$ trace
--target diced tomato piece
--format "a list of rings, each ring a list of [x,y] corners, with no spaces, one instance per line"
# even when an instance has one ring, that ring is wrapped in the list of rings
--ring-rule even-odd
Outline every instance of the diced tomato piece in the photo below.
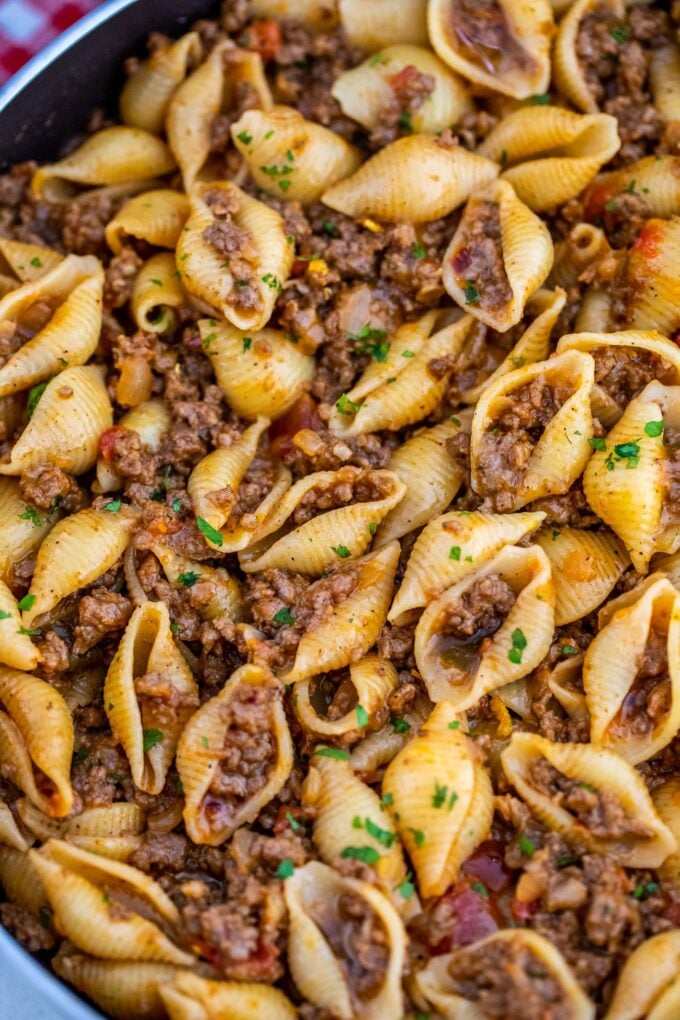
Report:
[[[250,50],[259,53],[264,62],[274,59],[277,55],[281,45],[281,31],[278,21],[271,19],[254,20],[244,33],[244,47]]]
[[[113,456],[115,448],[119,439],[125,435],[127,430],[122,426],[116,425],[107,429],[101,434],[99,444],[101,455],[105,460],[110,460]]]
[[[611,184],[605,183],[593,184],[588,190],[585,197],[584,206],[584,215],[586,220],[592,221],[602,216],[606,205],[614,196],[617,192],[616,188],[612,189]]]
[[[276,456],[283,456],[293,451],[292,439],[296,433],[304,429],[320,431],[323,426],[317,412],[317,405],[314,399],[308,394],[304,394],[290,410],[270,426],[269,433],[272,442],[271,451]]]
[[[659,247],[663,242],[663,223],[659,220],[648,220],[645,224],[640,233],[631,246],[631,251],[640,253],[643,257],[651,259],[655,257],[658,253]]]
[[[513,918],[520,923],[526,923],[536,912],[539,905],[539,901],[535,900],[527,902],[523,902],[518,900],[513,900],[510,905],[510,908]]]
[[[387,78],[388,83],[393,90],[398,94],[403,90],[409,87],[419,76],[419,72],[415,65],[407,65],[398,72],[392,75]]]

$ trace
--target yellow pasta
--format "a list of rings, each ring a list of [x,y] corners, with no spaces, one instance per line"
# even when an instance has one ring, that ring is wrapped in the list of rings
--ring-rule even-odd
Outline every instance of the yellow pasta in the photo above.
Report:
[[[189,213],[189,204],[186,195],[169,189],[148,190],[129,199],[106,226],[106,242],[115,254],[119,254],[125,241],[130,238],[158,247],[174,249]]]
[[[176,553],[171,547],[158,544],[152,549],[158,558],[169,581],[178,588],[186,589],[184,581],[197,575],[190,586],[189,595],[190,600],[202,617],[209,621],[214,620],[226,614],[236,622],[245,619],[245,609],[241,598],[239,582],[235,577],[229,575],[226,570],[195,561]]]
[[[60,263],[65,258],[62,254],[48,247],[41,245],[17,241],[3,236],[0,240],[0,256],[2,256],[2,272],[7,271],[22,283],[36,279],[44,275]]]
[[[312,677],[299,681],[297,685],[294,706],[295,713],[306,730],[322,737],[340,737],[356,730],[374,726],[385,714],[387,698],[397,684],[397,672],[393,664],[383,659],[372,652],[355,663],[350,664],[346,681],[353,688],[356,704],[339,716],[337,708],[326,716],[317,710],[318,699],[314,697],[319,688]]]
[[[162,334],[173,329],[177,323],[177,310],[186,303],[186,295],[178,276],[173,255],[169,253],[161,253],[153,256],[147,260],[136,275],[130,302],[132,314],[138,328],[145,331]]]
[[[34,646],[28,635],[23,632],[20,626],[21,616],[17,601],[12,592],[2,580],[0,580],[0,664],[6,665],[18,670],[29,671],[35,668],[41,660],[41,656],[36,646]]]
[[[341,24],[351,43],[365,52],[372,52],[380,48],[397,43],[428,44],[426,16],[427,0],[401,0],[397,7],[389,0],[337,0]]]
[[[163,983],[159,987],[160,996],[170,1020],[214,1020],[219,1017],[227,1017],[231,1020],[249,1020],[256,1016],[266,1016],[267,1020],[295,1020],[297,1011],[281,990],[261,984],[242,982],[228,982],[209,980],[192,973],[183,972],[177,974],[173,981]]]
[[[536,537],[536,541],[542,548],[550,561],[555,592],[555,626],[562,626],[582,618],[595,610],[611,593],[629,561],[624,549],[615,536],[608,532],[594,533],[581,529],[562,527],[541,531]]]
[[[109,1015],[117,1020],[128,1020],[133,1014],[137,1020],[164,1020],[166,1013],[160,990],[169,986],[184,969],[168,963],[101,960],[81,954],[56,956],[52,964],[56,974],[94,1002]]]
[[[121,93],[119,103],[121,118],[125,124],[157,134],[162,132],[167,108],[172,96],[185,77],[191,65],[197,62],[201,55],[201,45],[198,33],[190,31],[175,42],[156,49],[147,60],[143,61],[130,76]]]
[[[648,1020],[671,1020],[677,1013],[680,1003],[677,977],[680,960],[680,931],[674,929],[651,937],[637,947],[625,961],[604,1020],[641,1020],[644,1016]]]
[[[587,16],[599,11],[608,14],[613,22],[624,19],[625,5],[622,0],[577,0],[568,7],[567,12],[560,22],[555,42],[553,60],[553,73],[556,86],[570,101],[578,109],[586,113],[593,113],[597,111],[598,105],[590,90],[578,53],[577,44],[582,22]]]

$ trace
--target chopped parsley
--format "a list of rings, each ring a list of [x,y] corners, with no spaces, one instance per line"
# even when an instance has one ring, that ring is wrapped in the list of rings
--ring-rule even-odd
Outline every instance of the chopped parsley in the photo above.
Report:
[[[2,620],[9,619],[13,616],[11,613],[4,610],[0,610],[0,621]]]
[[[109,502],[104,505],[103,509],[109,512],[113,513],[117,513],[120,509],[122,504],[120,498]]]
[[[477,881],[472,884],[471,888],[481,896],[488,899],[489,894],[486,886],[481,881]]]
[[[42,263],[41,259],[39,257],[35,256],[30,261],[31,266],[35,268],[41,268],[43,264]]]
[[[394,716],[390,716],[389,721],[395,733],[405,733],[411,730],[411,724],[404,718]]]
[[[171,507],[176,514],[180,512],[182,507],[181,498],[177,498],[172,501]]]
[[[292,181],[288,179],[278,181],[278,186],[281,191],[285,192],[290,189],[292,185]]]
[[[293,624],[294,620],[292,613],[286,606],[274,613],[273,620],[274,622],[281,625],[285,625],[289,626]]]
[[[527,646],[527,640],[523,632],[520,628],[516,628],[512,633],[511,637],[512,641],[512,646],[508,654],[509,661],[515,664],[521,664],[523,653]]]
[[[294,873],[295,869],[293,862],[289,859],[284,859],[279,864],[275,873],[277,878],[284,879],[291,877]]]
[[[350,416],[357,413],[360,409],[360,405],[353,402],[346,394],[342,394],[336,403],[336,407],[339,413],[345,415]]]
[[[461,548],[458,546],[452,546],[449,553],[449,559],[456,561],[460,561],[461,557]]]
[[[82,764],[89,756],[89,751],[85,746],[81,746],[74,752],[72,761],[74,766]]]
[[[31,594],[26,594],[18,603],[18,607],[22,612],[29,611],[33,606],[36,600],[36,596]]]
[[[28,396],[27,407],[27,411],[29,418],[33,415],[40,400],[48,384],[47,382],[43,382],[30,389]]]
[[[412,245],[412,253],[414,257],[418,260],[423,260],[426,256],[426,249],[419,243],[417,242]]]
[[[143,732],[143,751],[148,752],[162,742],[164,736],[163,732],[157,729],[145,729]]]
[[[371,535],[375,534],[377,529],[377,525],[376,522],[369,522],[368,528]]]
[[[322,229],[325,234],[330,237],[337,237],[339,232],[337,227],[334,222],[329,220],[325,220],[322,225]]]
[[[357,718],[358,725],[361,727],[365,727],[368,723],[369,719],[368,714],[366,710],[362,705],[358,704],[355,709]]]
[[[466,304],[478,304],[480,297],[480,293],[476,286],[470,281],[466,281],[463,289],[465,298]]]
[[[314,750],[314,755],[345,761],[349,760],[349,752],[345,750],[341,749],[324,746],[320,746]]]
[[[43,928],[48,928],[51,926],[52,918],[52,910],[48,907],[43,906],[39,908],[38,915],[40,923]]]
[[[412,113],[409,111],[403,111],[398,118],[398,125],[402,133],[409,134],[413,133]]]
[[[454,720],[450,722],[449,721],[448,728],[454,730],[459,729],[461,725],[460,721],[456,720]]]
[[[301,823],[297,821],[290,811],[286,811],[285,815],[285,819],[288,823],[293,831],[298,831],[301,827]]]
[[[200,577],[200,574],[194,571],[183,571],[178,576],[178,581],[186,588],[192,587]]]
[[[401,357],[406,358],[411,358],[415,357],[415,353],[410,350],[407,349],[403,351],[402,350]]]
[[[606,443],[604,439],[600,437],[594,437],[587,440],[592,449],[597,451],[604,452],[606,449]]]
[[[531,100],[533,105],[550,105],[551,100],[549,94],[545,93],[541,94],[532,95]]]
[[[554,541],[558,538],[560,537],[561,533],[559,530],[555,529],[551,531],[551,539]]]
[[[522,854],[527,857],[531,857],[535,853],[536,847],[535,843],[528,837],[523,834],[519,836],[518,843],[519,848]]]
[[[447,804],[447,810],[451,811],[458,799],[458,795],[454,790],[449,794],[447,785],[441,785],[435,781],[435,791],[432,797],[432,805],[436,810]]]
[[[332,551],[341,559],[349,558],[351,556],[351,552],[345,545],[339,545],[335,547],[331,547]]]
[[[403,899],[407,900],[411,899],[415,892],[415,888],[409,872],[403,881],[396,887],[396,891],[400,894]]]
[[[644,431],[647,436],[654,438],[660,436],[664,430],[664,420],[654,420],[646,423],[644,427]]]
[[[196,519],[197,527],[205,537],[207,539],[214,544],[220,547],[223,545],[223,538],[219,531],[212,526],[203,517],[197,517]]]
[[[616,200],[610,200],[605,203],[604,209],[609,212],[617,212],[620,210],[620,206]]]
[[[213,332],[203,338],[202,344],[205,349],[209,348],[211,342],[217,338],[217,334]]]
[[[386,330],[373,327],[370,323],[366,323],[356,334],[349,334],[348,339],[355,344],[355,349],[357,353],[362,354],[368,353],[375,360],[381,363],[386,361],[390,348],[390,343],[385,340],[386,334]]]
[[[643,901],[658,891],[659,885],[654,882],[650,882],[643,884],[637,884],[632,894],[635,899]]]
[[[17,634],[18,633],[22,635],[32,636],[39,635],[41,632],[40,628],[26,628],[22,626],[18,628]]]
[[[579,655],[579,649],[575,646],[570,644],[566,644],[562,646],[561,651],[563,655],[568,656]]]
[[[608,470],[613,470],[615,466],[613,458],[615,457],[617,461],[625,460],[627,469],[636,468],[639,462],[640,450],[639,443],[632,441],[615,445],[613,453],[607,458],[606,465]]]
[[[42,520],[37,510],[33,507],[27,507],[25,511],[18,515],[19,519],[31,521],[34,527],[40,527],[42,523]]]
[[[278,291],[282,291],[282,285],[278,279],[275,275],[271,273],[266,273],[261,279],[270,289]]]
[[[419,848],[425,843],[425,833],[421,830],[410,827],[408,827],[408,830],[412,835],[414,839],[416,847]]]
[[[274,136],[275,132],[272,128],[264,135],[264,139],[267,140]]]
[[[618,44],[622,44],[628,40],[629,36],[629,29],[625,26],[621,27],[609,28],[609,34]]]
[[[341,852],[340,856],[345,859],[349,858],[359,860],[369,865],[377,864],[381,858],[380,853],[375,848],[366,846],[360,847],[347,846]]]
[[[253,140],[253,136],[245,130],[237,134],[237,139],[245,145],[249,145]]]
[[[207,736],[203,735],[200,738],[200,742],[203,748],[205,749],[209,749],[209,740]]]
[[[252,342],[252,337],[244,337],[242,342],[243,344],[243,352],[247,351],[251,348]]]
[[[364,823],[365,830],[383,846],[389,849],[397,838],[395,833],[382,828],[372,821],[370,818],[366,817]]]

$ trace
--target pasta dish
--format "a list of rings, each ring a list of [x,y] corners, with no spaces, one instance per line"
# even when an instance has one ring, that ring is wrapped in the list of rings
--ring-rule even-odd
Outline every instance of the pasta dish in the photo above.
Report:
[[[680,1016],[680,138],[680,5],[603,0],[226,0],[216,18],[195,23],[177,40],[154,32],[144,55],[129,58],[116,112],[95,110],[87,133],[67,141],[55,163],[14,165],[0,180],[0,923],[25,947],[108,1016],[125,1020],[675,1020]]]

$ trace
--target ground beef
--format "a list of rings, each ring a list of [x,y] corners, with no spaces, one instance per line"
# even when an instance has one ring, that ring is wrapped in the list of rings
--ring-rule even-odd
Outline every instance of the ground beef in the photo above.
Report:
[[[339,895],[336,902],[323,901],[315,902],[310,909],[310,915],[323,934],[344,971],[350,987],[352,998],[361,1003],[375,995],[384,980],[389,954],[388,935],[383,925],[366,900],[354,893],[344,892]]]
[[[479,65],[488,73],[492,75],[514,68],[522,69],[531,67],[534,61],[513,33],[503,8],[496,0],[457,0],[451,6],[450,20],[457,42],[457,46],[462,50],[465,58]]]
[[[27,951],[33,953],[54,948],[55,940],[50,928],[51,911],[45,907],[41,912],[41,917],[37,917],[26,908],[21,906],[17,903],[7,902],[0,904],[0,924],[22,944]]]
[[[125,480],[129,479],[147,485],[153,484],[158,466],[157,458],[142,450],[142,442],[138,433],[120,425],[116,425],[104,431],[100,439],[100,450],[105,461],[120,478]]]
[[[580,479],[570,488],[568,492],[561,495],[545,497],[534,501],[530,504],[529,509],[546,513],[546,517],[543,523],[544,527],[558,528],[562,526],[583,527],[590,527],[597,524],[599,519],[592,511],[584,494]]]
[[[40,464],[26,470],[20,478],[20,489],[22,497],[30,504],[41,510],[52,510],[59,508],[71,513],[81,510],[84,505],[84,495],[75,480],[59,468],[46,464]]]
[[[328,430],[321,428],[313,431],[309,429],[296,433],[291,441],[280,452],[283,463],[292,470],[293,474],[297,478],[316,471],[335,470],[346,464],[352,464],[361,468],[382,468],[386,466],[394,450],[395,442],[394,437],[387,436],[383,439],[380,435],[372,433],[349,437],[340,439]]]
[[[34,199],[30,187],[32,177],[37,167],[35,162],[25,162],[14,166],[7,173],[0,175],[0,234],[18,241],[61,248],[61,208],[44,201]]]
[[[177,875],[186,865],[190,844],[186,836],[173,832],[146,832],[141,844],[126,863],[147,873],[166,872]]]
[[[70,663],[69,644],[53,630],[48,630],[38,642],[38,647],[42,657],[40,668],[41,672],[48,674],[63,672],[69,669]]]
[[[249,467],[236,492],[234,501],[231,511],[231,518],[238,521],[243,528],[255,528],[258,523],[255,512],[273,487],[276,477],[276,466],[270,459],[257,458]]]
[[[106,309],[115,309],[120,308],[130,300],[137,275],[144,261],[131,246],[124,245],[120,253],[112,258],[106,270],[104,292],[104,305]]]
[[[664,506],[662,514],[662,524],[666,526],[677,523],[680,519],[680,431],[669,426],[664,429],[664,459],[663,463],[664,481]]]
[[[609,732],[614,739],[624,739],[628,736],[640,737],[650,733],[667,715],[670,709],[672,699],[668,668],[667,644],[668,640],[667,632],[652,626],[638,665],[637,673],[631,686],[609,727]]]
[[[203,230],[202,237],[224,261],[234,281],[228,299],[240,311],[256,311],[262,309],[262,298],[256,284],[255,278],[260,259],[259,254],[251,238],[250,234],[235,223],[233,218],[239,207],[237,197],[231,192],[214,191],[205,192],[204,200],[211,209],[215,220]]]
[[[606,346],[593,350],[593,356],[595,363],[595,380],[622,409],[652,380],[656,379],[668,385],[673,385],[677,378],[677,370],[656,353],[632,347],[612,347]]]
[[[307,522],[318,515],[351,503],[365,503],[384,499],[391,492],[392,484],[389,479],[378,476],[372,471],[350,466],[343,466],[336,471],[333,478],[328,482],[320,481],[309,489],[301,499],[292,514],[292,521],[297,526]]]
[[[102,638],[110,633],[122,631],[128,621],[133,609],[132,603],[128,598],[104,588],[95,588],[90,595],[86,595],[80,600],[78,623],[74,631],[75,642],[73,648],[74,654],[81,655],[96,645]]]
[[[512,295],[503,259],[498,203],[474,199],[467,205],[461,224],[457,248],[450,258],[451,264],[457,278],[458,285],[466,290],[466,302],[487,311],[497,311],[510,302]]]
[[[118,208],[122,203],[123,198],[114,198],[111,194],[96,192],[91,195],[86,193],[65,204],[63,212],[62,241],[66,249],[80,255],[91,254],[101,257],[108,256],[109,252],[105,236],[106,225],[114,218]]]
[[[173,684],[172,677],[165,672],[150,671],[134,678],[134,690],[140,710],[144,730],[159,729],[162,733],[165,728],[177,726],[181,721],[185,721],[199,706],[199,700],[196,694],[181,691]]]
[[[409,134],[412,130],[412,115],[422,108],[423,104],[431,95],[437,85],[434,76],[421,72],[413,65],[407,65],[396,74],[389,76],[386,80],[392,91],[387,103],[382,106],[378,122],[373,128],[369,137],[372,146],[378,149],[392,142],[403,134]]]

